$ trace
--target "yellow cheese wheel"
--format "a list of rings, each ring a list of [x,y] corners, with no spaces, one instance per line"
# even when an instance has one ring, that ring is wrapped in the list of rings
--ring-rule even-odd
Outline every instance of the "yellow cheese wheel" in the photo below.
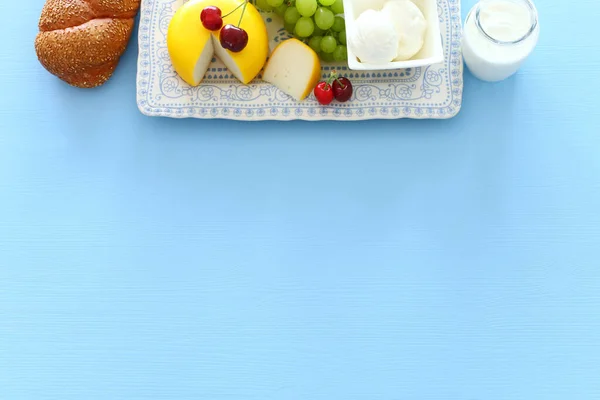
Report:
[[[207,6],[217,6],[225,16],[244,3],[245,0],[192,0],[180,7],[175,14],[170,23],[167,35],[167,46],[175,70],[185,82],[193,86],[199,85],[203,79],[212,59],[216,55],[237,79],[246,84],[253,80],[260,72],[264,65],[268,56],[269,44],[266,26],[259,12],[252,4],[248,3],[239,27],[248,32],[248,46],[241,51],[237,53],[224,49],[220,44],[218,31],[214,32],[207,30],[202,24],[200,17],[202,10]],[[223,19],[224,24],[238,25],[244,5]]]

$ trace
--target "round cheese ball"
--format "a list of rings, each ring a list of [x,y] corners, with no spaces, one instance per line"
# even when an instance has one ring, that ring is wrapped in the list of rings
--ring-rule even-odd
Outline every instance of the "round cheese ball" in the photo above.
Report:
[[[427,22],[421,10],[410,0],[390,0],[383,7],[382,12],[388,15],[393,23],[396,32],[398,36],[397,53],[393,61],[403,61],[408,60],[415,56],[423,47],[427,28]]]

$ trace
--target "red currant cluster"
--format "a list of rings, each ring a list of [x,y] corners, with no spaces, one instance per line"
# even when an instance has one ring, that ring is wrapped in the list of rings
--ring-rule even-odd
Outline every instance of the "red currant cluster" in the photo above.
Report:
[[[319,103],[323,105],[328,105],[335,99],[340,102],[346,102],[352,97],[353,91],[352,85],[349,79],[344,77],[338,77],[337,71],[332,71],[327,81],[322,81],[318,83],[314,90],[314,94]]]
[[[220,30],[219,36],[219,40],[222,47],[233,52],[240,52],[248,45],[248,35],[246,31],[239,27],[243,18],[247,4],[247,0],[245,2],[223,17],[220,8],[213,6],[209,6],[203,9],[200,17],[203,25],[207,30],[216,31]],[[238,26],[228,24],[223,27],[223,18],[237,11],[241,6],[243,8]]]

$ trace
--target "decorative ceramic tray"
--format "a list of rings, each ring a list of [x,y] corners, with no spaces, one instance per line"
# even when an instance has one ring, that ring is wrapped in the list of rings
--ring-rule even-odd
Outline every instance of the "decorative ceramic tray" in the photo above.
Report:
[[[166,44],[166,34],[171,18],[185,0],[143,0],[139,33],[139,52],[137,86],[137,101],[140,111],[146,115],[179,118],[214,118],[244,120],[362,120],[366,119],[429,118],[441,119],[454,117],[461,108],[463,83],[463,65],[461,49],[461,31],[460,0],[438,0],[438,8],[445,58],[443,63],[421,68],[391,71],[352,71],[342,64],[323,64],[323,75],[327,76],[332,68],[353,80],[354,96],[348,103],[333,103],[329,106],[321,106],[312,95],[301,103],[296,101],[270,84],[258,79],[245,86],[232,76],[220,61],[214,59],[201,86],[193,88],[181,80],[172,67]],[[289,36],[282,26],[281,20],[273,14],[264,14],[272,47]]]

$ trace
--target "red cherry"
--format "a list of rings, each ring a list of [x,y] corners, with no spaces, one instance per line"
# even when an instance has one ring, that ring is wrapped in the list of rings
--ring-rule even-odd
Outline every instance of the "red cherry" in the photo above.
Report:
[[[353,88],[350,80],[344,77],[342,77],[334,80],[332,87],[333,87],[333,93],[336,100],[340,102],[345,102],[349,100],[352,96],[353,92]]]
[[[248,44],[248,36],[247,32],[243,29],[230,24],[223,27],[220,33],[220,43],[222,47],[233,52],[239,52],[243,50]]]
[[[201,13],[201,22],[205,28],[212,31],[216,31],[220,29],[223,25],[222,15],[221,11],[218,7],[212,6],[208,6],[203,9]]]
[[[330,84],[326,82],[319,82],[317,86],[316,86],[314,90],[314,94],[319,103],[323,105],[327,105],[331,103],[334,98],[334,94],[332,88]]]

